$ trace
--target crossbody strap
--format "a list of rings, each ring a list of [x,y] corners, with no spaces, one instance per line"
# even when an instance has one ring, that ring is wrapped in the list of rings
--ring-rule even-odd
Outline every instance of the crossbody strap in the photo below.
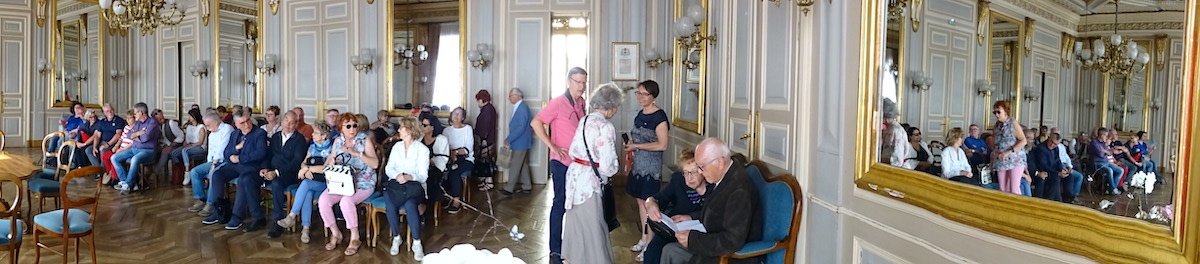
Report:
[[[590,115],[585,116],[582,124],[584,128],[580,131],[583,133],[582,139],[583,137],[585,147],[585,151],[587,154],[590,163],[590,166],[601,183],[605,182],[599,172],[597,164],[594,160],[590,152],[590,148],[588,145],[586,138],[587,138],[586,133],[587,129],[586,128],[586,124],[587,120]]]

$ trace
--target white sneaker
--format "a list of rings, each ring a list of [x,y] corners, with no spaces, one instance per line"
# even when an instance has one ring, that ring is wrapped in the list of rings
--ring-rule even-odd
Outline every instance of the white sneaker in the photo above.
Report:
[[[184,173],[185,176],[183,180],[182,185],[186,186],[190,185],[190,173]]]
[[[422,245],[420,240],[414,240],[412,245],[411,248],[413,250],[414,254],[414,259],[417,261],[421,261],[423,258],[425,254],[423,250]]]
[[[392,241],[392,244],[389,253],[394,256],[399,254],[399,248],[401,241],[401,237],[399,236],[395,236]]]

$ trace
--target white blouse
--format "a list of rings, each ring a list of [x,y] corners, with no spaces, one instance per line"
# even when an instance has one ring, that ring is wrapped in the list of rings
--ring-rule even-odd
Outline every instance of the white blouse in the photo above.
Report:
[[[186,144],[192,144],[197,143],[201,141],[201,136],[204,130],[205,129],[203,125],[191,125],[186,127]]]
[[[413,180],[419,182],[423,188],[427,189],[426,184],[430,159],[429,149],[422,142],[415,142],[406,149],[403,141],[397,141],[393,147],[389,155],[389,159],[385,168],[385,173],[389,180],[394,180],[402,174],[408,174],[413,176]]]
[[[889,124],[887,129],[891,130],[892,138],[883,140],[888,140],[894,144],[894,148],[889,161],[890,165],[910,169],[916,168],[914,163],[912,167],[908,167],[907,160],[910,154],[915,158],[915,152],[912,148],[907,139],[907,133],[899,124]]]
[[[444,128],[443,135],[448,139],[449,149],[453,150],[460,148],[466,148],[468,152],[467,155],[467,160],[474,162],[474,151],[473,153],[474,139],[473,128],[469,125],[465,125],[461,128],[457,128],[450,126]]]
[[[972,171],[970,165],[962,148],[948,147],[943,149],[942,156],[943,178],[949,178],[961,175],[961,171]]]
[[[281,123],[276,124],[273,128],[269,123],[261,126],[262,129],[267,132],[267,137],[270,138],[274,136],[277,133],[281,131],[282,127]]]
[[[568,153],[571,158],[585,161],[589,160],[588,152],[590,148],[591,156],[596,163],[600,175],[597,177],[596,173],[590,166],[574,162],[570,163],[566,174],[565,192],[566,198],[565,209],[570,209],[575,205],[581,204],[602,191],[602,184],[608,182],[610,177],[617,173],[619,168],[615,146],[615,131],[613,125],[600,113],[593,112],[584,117],[585,119],[581,120],[570,146]],[[587,141],[585,146],[584,139]]]
[[[447,164],[449,160],[449,147],[447,138],[443,135],[439,135],[435,137],[435,138],[430,150],[431,155],[440,155],[430,158],[429,162],[441,171],[445,172]]]

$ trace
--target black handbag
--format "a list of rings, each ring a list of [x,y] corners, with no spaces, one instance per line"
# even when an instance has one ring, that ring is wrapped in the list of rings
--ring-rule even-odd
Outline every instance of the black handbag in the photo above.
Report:
[[[495,161],[487,158],[483,158],[481,159],[477,159],[473,167],[472,176],[477,177],[491,177],[495,176],[497,170]]]
[[[321,166],[325,164],[325,157],[309,157],[305,162],[305,166]],[[324,173],[312,172],[313,180],[321,182],[326,182],[326,179]]]
[[[585,128],[582,133],[585,133],[583,137],[585,150],[594,173],[600,182],[604,182],[602,185],[601,198],[605,222],[607,223],[609,233],[610,232],[620,227],[621,224],[617,218],[614,194],[612,188],[611,181],[605,182],[599,172],[596,164],[588,146],[586,132]],[[581,125],[586,127],[587,118],[591,116],[585,116],[584,121]]]
[[[384,191],[387,197],[394,203],[398,205],[402,205],[410,199],[418,198],[420,202],[425,196],[424,189],[420,186],[420,182],[412,181],[400,183],[393,179],[388,179],[387,182],[384,186]]]

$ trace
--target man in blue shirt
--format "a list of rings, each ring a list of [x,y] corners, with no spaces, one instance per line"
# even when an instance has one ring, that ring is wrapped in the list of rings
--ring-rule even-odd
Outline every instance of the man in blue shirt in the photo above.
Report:
[[[140,102],[135,105],[135,123],[130,131],[130,137],[134,143],[129,148],[113,155],[112,162],[115,168],[117,175],[121,182],[117,184],[116,189],[121,191],[121,194],[128,194],[133,186],[137,185],[137,177],[140,165],[143,163],[152,161],[158,146],[158,139],[160,134],[158,121],[148,116],[148,106],[144,103]],[[124,162],[129,162],[128,166],[123,165]]]
[[[120,140],[123,129],[128,123],[121,117],[116,115],[114,108],[109,104],[102,105],[103,116],[97,119],[96,123],[92,125],[93,131],[92,137],[97,138],[97,142],[91,145],[91,149],[83,152],[92,164],[98,166],[103,166],[99,155],[119,145]]]
[[[989,163],[991,150],[983,139],[980,138],[980,128],[974,124],[969,125],[969,137],[965,138],[963,146],[968,158],[968,163],[974,168],[980,164]]]

